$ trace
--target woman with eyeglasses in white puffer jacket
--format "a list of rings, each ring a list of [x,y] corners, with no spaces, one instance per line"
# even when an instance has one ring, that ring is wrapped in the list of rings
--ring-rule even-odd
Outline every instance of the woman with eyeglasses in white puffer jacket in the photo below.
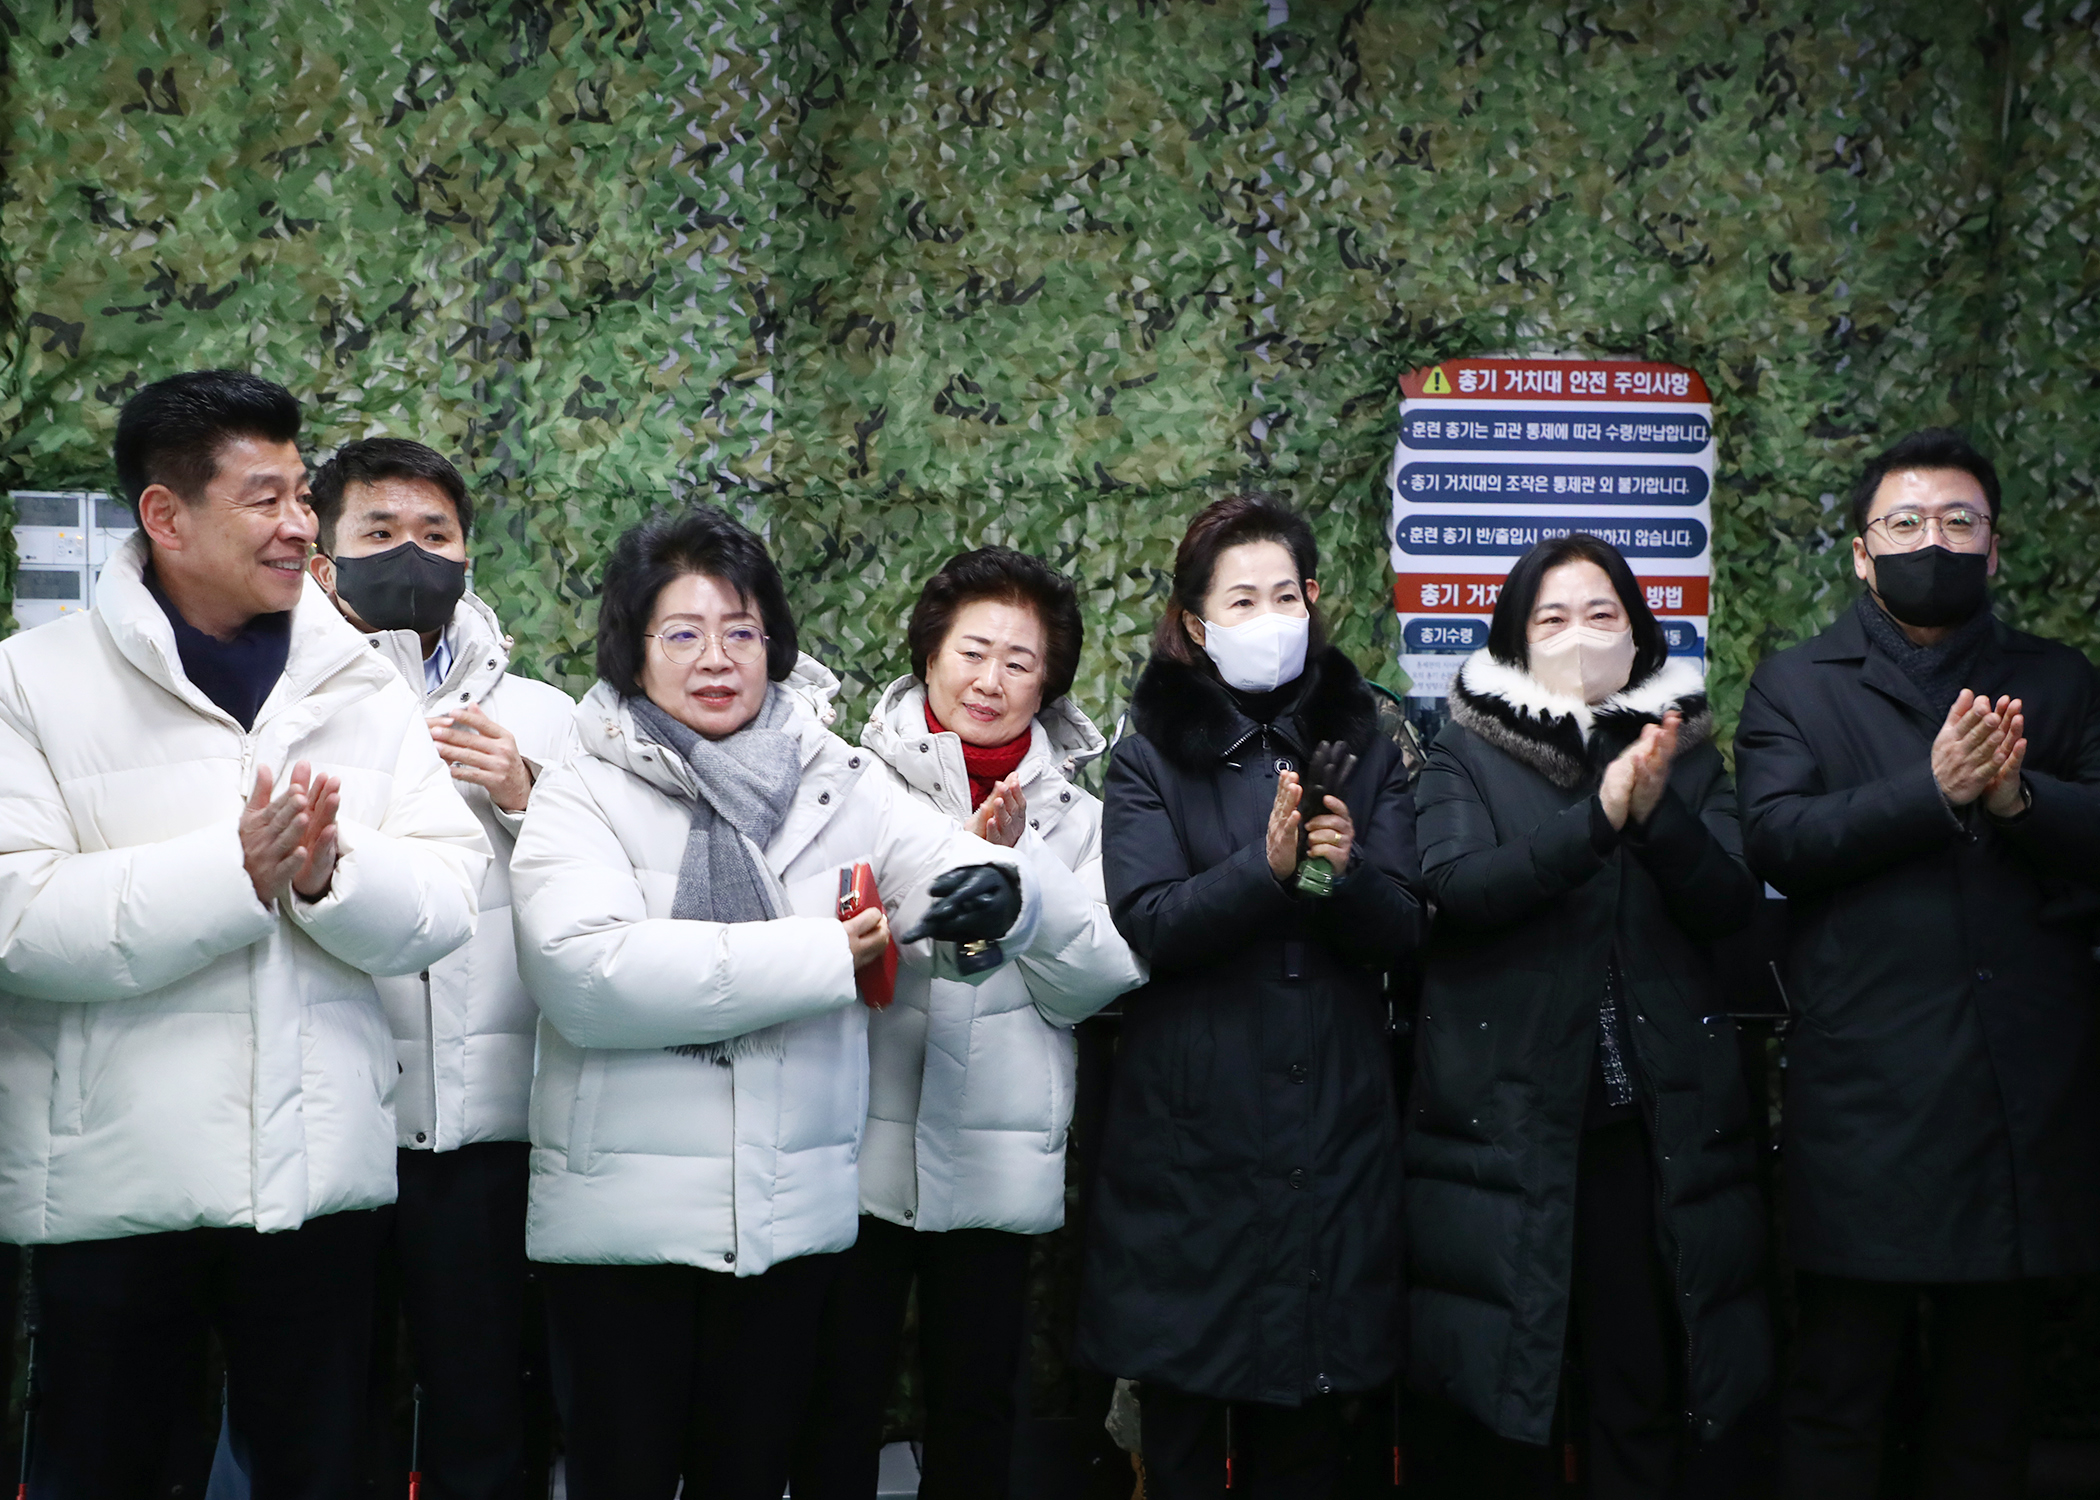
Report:
[[[617,542],[601,588],[597,684],[579,709],[580,753],[539,783],[512,863],[519,966],[542,1015],[531,1108],[532,1168],[527,1245],[548,1290],[554,1381],[567,1435],[567,1490],[572,1497],[697,1494],[734,1500],[778,1500],[788,1477],[789,1445],[827,1341],[859,1215],[857,1156],[867,1099],[866,1024],[855,976],[881,961],[891,936],[880,912],[840,918],[840,873],[866,861],[901,935],[921,926],[944,940],[1000,939],[1007,960],[1048,955],[1038,887],[1025,858],[965,833],[873,772],[873,758],[826,729],[835,678],[799,653],[780,574],[757,537],[717,508],[698,507],[645,521]],[[906,964],[947,964],[953,948],[914,946]]]

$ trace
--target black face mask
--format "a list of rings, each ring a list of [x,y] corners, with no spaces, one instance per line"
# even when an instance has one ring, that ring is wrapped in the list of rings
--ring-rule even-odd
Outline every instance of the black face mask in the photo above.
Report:
[[[1873,591],[1886,611],[1899,622],[1926,629],[1958,624],[1974,615],[1986,602],[1987,553],[1957,553],[1935,544],[1912,551],[1883,554],[1872,557],[1877,585]]]
[[[409,630],[422,634],[445,628],[465,590],[466,564],[436,555],[410,541],[386,551],[361,557],[340,557],[335,560],[337,592],[366,624],[380,630]]]

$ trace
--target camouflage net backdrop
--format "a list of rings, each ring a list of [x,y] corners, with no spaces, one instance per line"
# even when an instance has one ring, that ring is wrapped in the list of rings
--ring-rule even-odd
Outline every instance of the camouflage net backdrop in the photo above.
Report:
[[[1999,459],[2008,491],[2000,606],[2025,627],[2100,646],[2100,352],[2100,10],[2092,1],[1592,0],[688,0],[655,4],[541,0],[0,0],[0,487],[106,487],[116,409],[143,381],[200,365],[243,365],[285,382],[308,406],[314,456],[368,433],[414,435],[452,452],[483,498],[476,581],[519,638],[518,664],[577,693],[589,682],[596,576],[612,536],[668,497],[713,497],[769,528],[812,650],[843,675],[848,734],[904,662],[903,624],[922,579],[956,549],[994,540],[1042,552],[1080,578],[1090,609],[1078,701],[1105,724],[1121,711],[1162,599],[1174,540],[1200,503],[1246,483],[1282,492],[1315,517],[1334,636],[1376,678],[1397,686],[1385,528],[1399,373],[1444,357],[1497,352],[1642,357],[1694,366],[1713,387],[1719,440],[1713,682],[1726,733],[1755,660],[1823,624],[1852,597],[1842,500],[1864,456],[1918,424],[1963,424]]]
[[[1820,625],[1850,596],[1840,502],[1863,455],[1915,424],[1966,424],[1999,456],[2009,495],[2001,603],[2021,623],[2092,646],[2100,551],[2093,469],[2100,374],[2100,176],[2092,168],[2100,21],[2090,0],[2015,7],[1911,3],[1381,4],[1335,0],[926,0],[648,4],[1,0],[0,486],[105,486],[115,410],[144,379],[211,363],[248,366],[284,381],[309,404],[314,452],[371,432],[414,434],[453,452],[485,498],[476,583],[512,625],[524,667],[576,691],[588,681],[595,577],[609,537],[666,497],[714,496],[770,527],[814,651],[844,675],[849,729],[903,662],[902,624],[920,581],[954,549],[993,539],[1042,551],[1081,578],[1092,610],[1079,700],[1103,720],[1121,710],[1185,518],[1211,496],[1250,482],[1285,493],[1317,518],[1336,638],[1379,678],[1396,686],[1384,525],[1398,373],[1437,358],[1495,351],[1639,356],[1696,366],[1715,388],[1720,449],[1714,670],[1728,712],[1759,655]]]

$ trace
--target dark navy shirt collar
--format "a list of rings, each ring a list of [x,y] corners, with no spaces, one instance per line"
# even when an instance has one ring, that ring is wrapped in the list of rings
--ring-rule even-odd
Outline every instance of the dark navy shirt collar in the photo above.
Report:
[[[292,616],[290,611],[261,614],[251,619],[232,640],[223,642],[190,624],[164,592],[150,561],[143,571],[143,581],[171,623],[183,672],[195,687],[249,731],[288,663]]]

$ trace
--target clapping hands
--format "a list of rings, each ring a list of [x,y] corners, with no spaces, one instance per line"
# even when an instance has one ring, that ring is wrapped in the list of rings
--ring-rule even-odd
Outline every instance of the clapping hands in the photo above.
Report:
[[[1606,769],[1598,795],[1613,829],[1623,830],[1629,820],[1644,825],[1652,815],[1666,789],[1671,766],[1679,746],[1683,720],[1681,712],[1674,708],[1667,711],[1661,723],[1646,725],[1637,739],[1618,754]]]
[[[2001,696],[1995,701],[1964,688],[1958,696],[1931,747],[1931,766],[1934,778],[1949,804],[1961,807],[1982,799],[1987,811],[1998,817],[2012,817],[2020,811],[2024,802],[2020,773],[2028,746],[2025,736],[2022,700]]]
[[[1017,772],[997,782],[982,804],[972,813],[966,824],[967,831],[991,843],[1005,847],[1014,847],[1026,825],[1026,799],[1020,787]]]
[[[238,823],[244,863],[258,900],[267,907],[288,887],[306,900],[318,900],[330,887],[338,850],[336,817],[340,802],[341,781],[337,777],[314,773],[304,760],[295,766],[285,792],[273,800],[273,777],[267,765],[258,767],[255,784]]]

